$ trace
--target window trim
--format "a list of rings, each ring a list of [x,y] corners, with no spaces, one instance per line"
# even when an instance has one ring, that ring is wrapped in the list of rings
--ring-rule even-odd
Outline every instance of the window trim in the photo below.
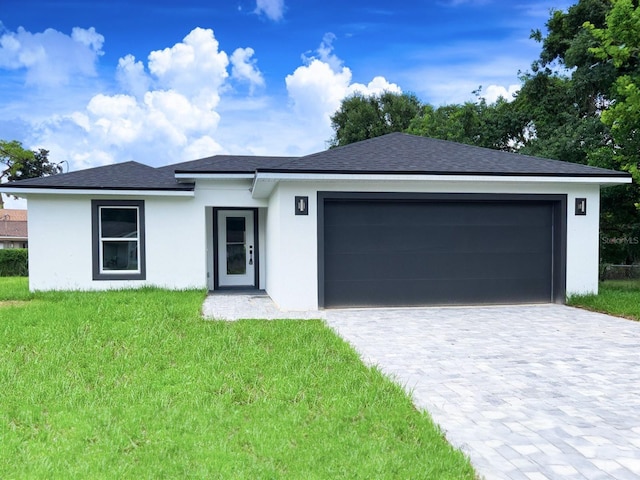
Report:
[[[145,215],[144,200],[91,200],[92,224],[92,266],[93,280],[146,280],[145,223]],[[100,235],[100,212],[102,207],[119,207],[136,208],[138,215],[138,245],[139,267],[137,271],[116,270],[108,271],[102,270],[102,251],[101,244],[103,240]]]

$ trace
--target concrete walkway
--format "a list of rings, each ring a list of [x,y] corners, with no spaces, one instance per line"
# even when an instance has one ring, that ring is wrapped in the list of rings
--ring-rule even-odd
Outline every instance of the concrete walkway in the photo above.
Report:
[[[279,310],[269,296],[263,291],[256,290],[249,293],[245,290],[234,291],[230,290],[208,295],[202,307],[203,317],[219,320],[234,321],[242,319],[325,319],[324,311],[294,311],[290,312]]]
[[[467,453],[478,472],[487,479],[640,479],[640,323],[558,305],[450,308],[333,310],[318,312],[279,312],[267,296],[217,299],[208,313],[219,318],[324,318],[327,323],[356,349],[367,364],[375,365],[406,388],[417,406],[428,411],[452,444]]]

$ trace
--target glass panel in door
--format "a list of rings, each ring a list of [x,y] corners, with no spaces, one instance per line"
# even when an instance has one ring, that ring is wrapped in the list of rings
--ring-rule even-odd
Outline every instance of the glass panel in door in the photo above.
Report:
[[[242,275],[246,274],[246,217],[226,217],[226,243],[227,275]]]

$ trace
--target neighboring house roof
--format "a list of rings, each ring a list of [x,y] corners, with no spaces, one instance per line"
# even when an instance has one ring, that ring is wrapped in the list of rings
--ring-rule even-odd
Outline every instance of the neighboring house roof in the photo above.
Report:
[[[155,168],[135,162],[128,162],[40,178],[23,180],[4,185],[7,189],[54,189],[194,191],[195,183],[177,180],[175,175],[191,180],[199,175],[222,174],[295,173],[316,174],[466,175],[499,176],[586,177],[630,180],[630,173],[524,155],[401,133],[394,133],[301,157],[240,156],[222,155]]]
[[[0,239],[25,240],[28,238],[27,216],[27,210],[9,209],[0,209]]]
[[[28,218],[26,209],[0,209],[0,220],[18,221],[22,221],[26,222]]]

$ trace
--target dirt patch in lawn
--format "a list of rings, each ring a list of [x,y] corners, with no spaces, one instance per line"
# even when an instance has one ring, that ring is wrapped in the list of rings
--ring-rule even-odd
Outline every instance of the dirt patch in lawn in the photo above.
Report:
[[[18,306],[22,306],[26,305],[30,302],[29,301],[15,300],[12,300],[8,301],[0,301],[0,308],[7,307]]]

